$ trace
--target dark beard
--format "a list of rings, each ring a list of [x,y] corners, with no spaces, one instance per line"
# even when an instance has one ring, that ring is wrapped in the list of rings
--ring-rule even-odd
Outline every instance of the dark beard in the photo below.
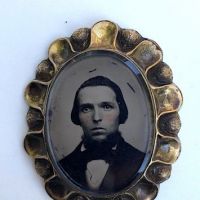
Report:
[[[120,132],[117,132],[113,133],[107,136],[108,137],[104,140],[100,141],[93,140],[92,138],[85,135],[82,136],[84,146],[87,150],[94,151],[106,151],[110,149],[116,145],[117,145],[118,142],[120,137],[121,137],[121,133]]]

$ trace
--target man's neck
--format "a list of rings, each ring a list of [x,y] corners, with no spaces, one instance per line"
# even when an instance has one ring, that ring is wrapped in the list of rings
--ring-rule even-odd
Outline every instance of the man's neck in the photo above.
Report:
[[[121,134],[119,131],[109,135],[105,140],[101,141],[97,141],[90,139],[92,138],[86,137],[84,135],[83,140],[83,144],[81,148],[83,149],[83,148],[85,149],[94,151],[99,150],[105,151],[111,149],[116,149],[119,141],[120,141],[121,135]]]

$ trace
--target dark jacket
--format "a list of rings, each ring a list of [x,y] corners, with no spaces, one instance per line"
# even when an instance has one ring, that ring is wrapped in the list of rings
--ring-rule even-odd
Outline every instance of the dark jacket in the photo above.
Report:
[[[99,189],[98,188],[98,192],[113,192],[121,189],[127,186],[133,180],[137,173],[144,159],[145,153],[138,150],[126,142],[124,140],[121,136],[115,151],[111,150],[108,152],[103,152],[104,156],[102,159],[106,160],[109,164],[109,166],[105,176]],[[64,158],[59,162],[62,168],[64,173],[68,176],[80,186],[85,189],[92,190],[88,186],[86,180],[85,174],[87,163],[92,160],[96,160],[97,159],[94,154],[94,152],[86,152],[88,151],[81,152],[82,141],[73,152]],[[100,158],[103,155],[99,155]]]

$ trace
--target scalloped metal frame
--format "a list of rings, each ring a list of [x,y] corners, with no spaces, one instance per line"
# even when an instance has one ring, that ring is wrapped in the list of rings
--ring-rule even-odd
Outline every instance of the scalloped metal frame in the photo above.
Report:
[[[180,119],[178,113],[183,101],[182,95],[178,87],[172,81],[172,72],[169,66],[163,62],[163,56],[161,48],[153,41],[142,37],[137,31],[129,29],[122,29],[116,24],[110,21],[99,21],[91,29],[85,28],[79,29],[73,33],[71,37],[58,39],[49,46],[48,59],[44,60],[38,65],[35,80],[28,84],[25,91],[25,99],[30,107],[26,117],[29,129],[24,141],[24,146],[27,153],[34,159],[36,171],[44,179],[46,192],[54,199],[73,200],[105,199],[110,200],[147,200],[156,198],[158,191],[159,185],[170,177],[171,171],[171,166],[176,160],[180,153],[181,147],[178,135],[181,125]],[[45,98],[52,79],[67,61],[74,56],[84,51],[99,49],[110,50],[123,55],[134,61],[137,64],[146,80],[154,102],[155,112],[155,129],[156,129],[153,153],[150,161],[142,176],[137,183],[125,191],[111,196],[105,196],[101,198],[97,198],[80,191],[70,191],[65,184],[63,180],[59,176],[54,168],[46,147],[44,132],[45,115],[44,110]]]

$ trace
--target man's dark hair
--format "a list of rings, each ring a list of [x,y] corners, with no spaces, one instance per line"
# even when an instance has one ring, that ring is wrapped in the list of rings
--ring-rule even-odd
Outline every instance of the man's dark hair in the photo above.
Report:
[[[78,95],[81,89],[92,86],[106,86],[110,88],[114,91],[116,96],[116,100],[118,104],[120,112],[119,117],[119,124],[124,124],[127,119],[128,115],[128,110],[122,94],[121,90],[118,85],[109,79],[105,77],[101,76],[98,76],[91,78],[86,81],[80,86],[75,95],[75,97],[73,107],[71,114],[71,119],[74,124],[79,125],[80,125],[79,114],[79,108]]]

